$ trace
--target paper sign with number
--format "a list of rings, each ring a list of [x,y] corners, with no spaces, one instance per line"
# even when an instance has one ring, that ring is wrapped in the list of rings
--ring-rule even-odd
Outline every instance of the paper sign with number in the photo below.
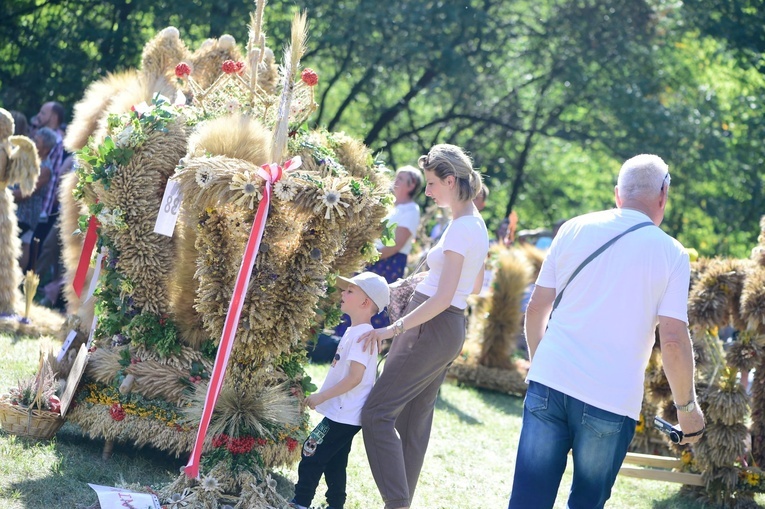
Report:
[[[177,220],[182,200],[182,196],[179,183],[170,179],[165,190],[157,219],[154,228],[154,232],[166,236],[172,237]]]

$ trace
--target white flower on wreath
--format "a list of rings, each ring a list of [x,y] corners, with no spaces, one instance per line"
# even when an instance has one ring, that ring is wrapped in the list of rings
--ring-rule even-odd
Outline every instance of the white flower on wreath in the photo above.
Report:
[[[276,198],[281,201],[292,201],[297,194],[297,190],[293,184],[291,180],[285,177],[278,181],[274,186],[273,191]]]
[[[118,133],[114,139],[115,146],[118,148],[127,148],[130,144],[130,138],[134,131],[132,123],[129,123],[122,131]]]
[[[270,474],[269,473],[266,477],[266,484],[268,488],[269,489],[276,494],[277,490],[277,482],[276,480],[272,478]]]
[[[195,180],[197,184],[200,188],[206,188],[210,183],[212,179],[212,170],[208,167],[199,167],[195,172]]]
[[[204,476],[201,481],[201,485],[202,489],[206,492],[215,492],[219,490],[220,485],[217,479],[211,475],[209,476]]]
[[[320,199],[320,202],[315,206],[314,211],[319,211],[322,207],[326,207],[325,219],[330,219],[333,210],[341,217],[345,215],[345,208],[349,207],[349,203],[342,200],[344,191],[347,191],[349,187],[347,183],[342,185],[341,186],[338,179],[334,179],[331,183],[327,182],[323,190],[323,194]]]
[[[247,170],[242,173],[236,173],[232,178],[229,189],[233,191],[240,191],[242,195],[235,199],[234,203],[240,206],[247,206],[251,209],[254,209],[255,199],[260,200],[262,197],[260,186],[260,182],[254,180],[255,174]]]

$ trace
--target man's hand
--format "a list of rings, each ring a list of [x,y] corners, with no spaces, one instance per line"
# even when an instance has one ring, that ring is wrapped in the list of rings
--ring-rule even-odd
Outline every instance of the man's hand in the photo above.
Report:
[[[677,411],[679,425],[683,433],[683,439],[680,443],[681,445],[697,443],[703,435],[703,433],[691,437],[687,437],[687,434],[693,434],[705,429],[705,422],[703,414],[697,404],[695,409],[691,412]]]

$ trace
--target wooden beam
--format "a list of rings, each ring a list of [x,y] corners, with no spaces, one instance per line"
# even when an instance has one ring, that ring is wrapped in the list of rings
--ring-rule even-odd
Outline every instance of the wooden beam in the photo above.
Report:
[[[669,469],[680,468],[682,467],[682,460],[677,458],[635,453],[628,453],[623,463],[652,467]]]
[[[696,486],[706,486],[702,479],[701,474],[697,474],[691,473],[641,468],[629,465],[622,466],[619,473],[624,476],[629,477],[668,482],[672,482]]]

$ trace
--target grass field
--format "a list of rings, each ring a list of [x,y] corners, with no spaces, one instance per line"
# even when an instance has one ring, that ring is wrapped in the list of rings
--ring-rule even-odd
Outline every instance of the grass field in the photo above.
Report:
[[[511,486],[516,447],[521,425],[522,399],[446,383],[439,397],[431,441],[413,507],[423,509],[498,509],[506,507]],[[0,509],[37,509],[74,508],[96,503],[96,496],[87,483],[111,486],[122,484],[160,485],[174,478],[187,458],[174,458],[153,450],[135,450],[128,445],[116,445],[111,461],[101,460],[101,442],[88,440],[74,426],[66,424],[51,442],[31,442],[0,432]],[[679,485],[619,477],[607,507],[618,509],[689,509],[703,507],[679,496]],[[34,374],[40,344],[46,340],[0,335],[0,391],[4,391],[19,378]],[[361,435],[358,435],[350,459],[347,509],[374,509],[383,507],[367,465]],[[572,477],[569,467],[560,488],[556,508],[563,509]],[[315,364],[307,368],[314,380],[322,381],[328,367]],[[296,481],[296,466],[278,472],[291,481]],[[320,487],[313,505],[319,507],[323,501],[324,486]]]

